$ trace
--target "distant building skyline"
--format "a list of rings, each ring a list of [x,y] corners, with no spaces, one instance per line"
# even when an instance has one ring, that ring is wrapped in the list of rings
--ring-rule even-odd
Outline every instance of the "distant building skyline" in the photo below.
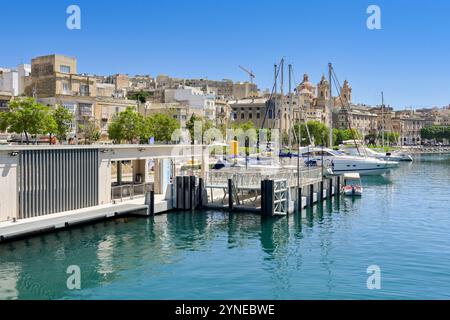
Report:
[[[366,1],[339,2],[328,0],[309,2],[283,0],[279,1],[242,2],[235,0],[213,4],[205,0],[199,0],[193,5],[179,0],[163,3],[133,0],[121,5],[111,5],[107,1],[80,1],[34,2],[19,1],[2,3],[3,18],[0,22],[2,30],[2,42],[8,45],[8,50],[3,50],[0,60],[0,67],[14,67],[22,63],[29,63],[32,57],[55,53],[77,57],[80,62],[78,72],[102,75],[109,74],[152,75],[167,74],[172,77],[219,80],[248,81],[249,77],[238,65],[251,69],[256,76],[254,81],[262,91],[273,86],[273,65],[283,58],[294,66],[294,80],[297,85],[305,72],[309,74],[312,83],[317,84],[327,69],[328,62],[332,62],[342,84],[346,78],[352,83],[355,102],[371,105],[381,104],[381,90],[385,95],[385,103],[397,109],[408,107],[442,107],[450,104],[450,66],[447,55],[450,48],[450,30],[446,24],[450,3],[445,0],[419,4],[404,0],[392,1],[380,0],[373,3]],[[366,25],[367,7],[376,3],[381,8],[382,30],[369,30]],[[66,26],[66,8],[73,3],[81,8],[81,30],[69,30]],[[22,21],[37,21],[33,27]],[[22,19],[16,19],[19,11]]]

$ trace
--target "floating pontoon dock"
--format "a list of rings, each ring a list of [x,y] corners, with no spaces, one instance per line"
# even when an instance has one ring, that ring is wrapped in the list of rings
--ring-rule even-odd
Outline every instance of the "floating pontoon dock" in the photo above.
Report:
[[[262,168],[227,168],[219,170],[207,170],[208,163],[204,156],[205,145],[97,145],[93,146],[14,146],[0,147],[0,185],[4,191],[0,193],[0,242],[37,233],[55,230],[93,221],[131,214],[152,215],[173,210],[188,210],[213,208],[231,211],[248,211],[270,216],[288,214],[333,196],[339,188],[339,177],[324,179],[321,168],[268,167]],[[186,172],[181,170],[186,163],[194,160],[201,163],[201,171],[192,167]]]

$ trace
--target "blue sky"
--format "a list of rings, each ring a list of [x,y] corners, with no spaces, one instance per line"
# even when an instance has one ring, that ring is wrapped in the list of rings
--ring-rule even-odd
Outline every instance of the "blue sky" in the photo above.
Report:
[[[78,57],[78,71],[84,73],[107,74],[120,73],[157,75],[161,73],[179,77],[218,79],[227,78],[243,82],[249,78],[237,66],[242,65],[254,71],[258,85],[264,89],[272,86],[273,64],[283,57],[294,66],[295,78],[299,82],[306,71],[313,81],[318,82],[322,74],[327,71],[327,62],[332,62],[341,81],[348,79],[353,88],[355,102],[375,104],[380,102],[380,92],[384,90],[386,103],[397,107],[443,106],[450,104],[450,0],[418,1],[408,0],[371,1],[355,0],[275,1],[215,0],[169,1],[135,0],[121,1],[109,0],[1,1],[1,34],[0,66],[14,66],[21,62],[28,63],[32,57],[53,53],[65,54]],[[81,10],[82,30],[71,30],[66,29],[66,8],[72,4],[80,5]],[[382,30],[368,30],[366,9],[371,4],[379,5],[382,13]]]

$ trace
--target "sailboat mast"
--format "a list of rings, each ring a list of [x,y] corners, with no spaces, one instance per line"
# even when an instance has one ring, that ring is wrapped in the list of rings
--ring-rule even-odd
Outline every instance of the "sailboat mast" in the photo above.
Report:
[[[288,134],[289,144],[289,148],[290,152],[292,148],[291,129],[291,126],[293,126],[292,121],[293,121],[292,110],[292,86],[291,79],[292,69],[292,65],[290,64],[288,65],[289,75],[289,120],[288,118],[289,123],[286,125],[289,127]]]
[[[283,121],[282,121],[284,110],[284,57],[281,61],[281,72],[280,89],[281,111],[278,115],[279,127],[280,132],[280,136],[281,142],[282,142],[283,138]],[[281,147],[282,145],[282,143],[280,145]]]
[[[329,135],[329,148],[332,148],[333,146],[333,123],[332,114],[333,110],[332,93],[332,64],[330,63],[328,64],[329,74],[329,113],[330,117],[329,122],[329,126],[330,130]]]
[[[276,63],[274,66],[274,112],[273,117],[275,120],[275,126],[277,125],[277,121],[278,107],[277,102],[278,98],[277,89],[278,84],[277,83],[277,73],[278,67]]]
[[[381,110],[382,118],[382,145],[384,151],[385,145],[385,126],[384,109],[384,94],[385,93],[381,92],[382,102]]]

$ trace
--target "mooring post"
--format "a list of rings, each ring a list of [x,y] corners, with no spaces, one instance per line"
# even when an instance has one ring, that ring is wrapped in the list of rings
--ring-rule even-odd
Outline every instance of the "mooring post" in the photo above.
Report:
[[[198,208],[201,209],[203,208],[203,178],[199,178],[198,195]]]
[[[186,210],[190,210],[191,206],[190,187],[190,177],[188,176],[184,176],[183,179],[183,190],[184,198],[183,209]]]
[[[195,210],[197,203],[195,195],[196,195],[196,177],[194,176],[190,176],[190,185],[189,189],[190,199],[190,210]]]
[[[265,180],[262,180],[261,183],[261,214],[264,215],[266,214],[266,200],[265,189],[266,185]]]
[[[229,210],[232,211],[233,209],[233,190],[232,179],[228,179],[228,202]]]
[[[332,178],[328,179],[328,196],[327,194],[328,199],[331,199],[333,194],[332,190],[333,182]]]
[[[184,200],[183,181],[183,177],[181,176],[177,176],[176,179],[176,209],[180,210],[184,208]]]
[[[312,207],[314,203],[314,185],[312,184],[310,185],[309,186],[309,191],[308,198],[309,196],[308,205],[310,207]]]
[[[298,208],[298,212],[300,212],[301,214],[302,208],[302,189],[300,186],[297,190],[297,196]]]
[[[341,187],[340,180],[340,176],[337,176],[336,179],[336,190],[335,195],[339,194],[340,192]]]
[[[274,214],[274,181],[272,180],[264,180],[260,183],[262,183],[262,215],[265,216],[273,216]]]
[[[324,187],[324,181],[322,180],[319,184],[319,197],[318,197],[319,199],[318,200],[322,202],[324,199],[323,195]]]
[[[150,215],[154,216],[155,214],[155,195],[154,190],[151,190],[150,193]]]

